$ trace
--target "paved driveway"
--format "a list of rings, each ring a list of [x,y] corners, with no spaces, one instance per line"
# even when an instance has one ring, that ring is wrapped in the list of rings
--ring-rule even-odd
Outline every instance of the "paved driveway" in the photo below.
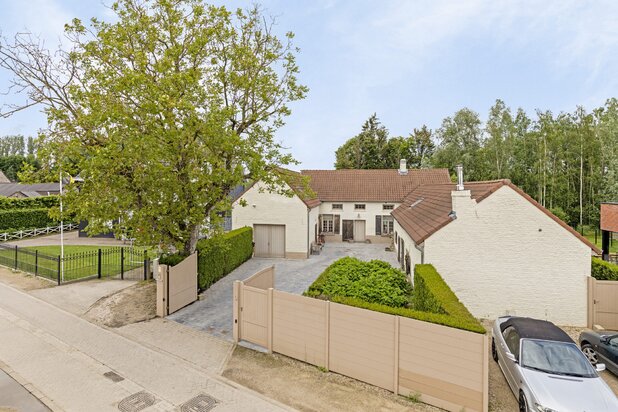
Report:
[[[320,254],[303,260],[252,258],[215,284],[204,293],[204,299],[193,304],[169,316],[168,319],[205,331],[230,341],[232,340],[232,285],[235,280],[244,280],[258,271],[271,265],[275,265],[275,289],[300,294],[305,291],[321,272],[334,261],[342,257],[351,256],[364,260],[380,259],[390,263],[398,268],[395,252],[386,252],[384,244],[327,243]]]

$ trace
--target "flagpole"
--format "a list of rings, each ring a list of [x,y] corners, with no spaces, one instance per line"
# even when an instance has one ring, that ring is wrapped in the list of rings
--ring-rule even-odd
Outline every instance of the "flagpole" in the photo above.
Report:
[[[60,171],[60,213],[61,220],[60,235],[61,258],[61,275],[62,283],[64,280],[64,253],[63,230],[63,192],[62,171]]]

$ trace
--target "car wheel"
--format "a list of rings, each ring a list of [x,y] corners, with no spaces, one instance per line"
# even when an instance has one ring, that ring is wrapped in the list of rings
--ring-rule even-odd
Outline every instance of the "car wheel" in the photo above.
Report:
[[[597,354],[592,345],[588,344],[584,344],[581,349],[584,354],[589,361],[592,365],[596,365],[598,363],[598,359]]]
[[[528,412],[528,408],[526,399],[524,394],[520,390],[519,399],[519,412]]]
[[[495,344],[495,341],[492,337],[492,342],[491,349],[492,357],[495,362],[498,362],[498,355]]]

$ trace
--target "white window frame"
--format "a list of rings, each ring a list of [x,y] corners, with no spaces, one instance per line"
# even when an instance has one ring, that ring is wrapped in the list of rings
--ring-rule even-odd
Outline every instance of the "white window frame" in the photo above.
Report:
[[[366,209],[366,204],[355,204],[354,206],[354,210],[357,211],[365,211]]]
[[[394,210],[394,205],[392,204],[383,204],[383,210]]]
[[[341,203],[333,203],[332,206],[332,210],[343,210],[343,204]]]
[[[335,234],[334,233],[334,215],[332,214],[323,214],[322,217],[321,229],[321,233]]]
[[[381,231],[382,235],[389,235],[393,233],[394,233],[394,220],[392,216],[388,215],[383,215],[381,219]]]

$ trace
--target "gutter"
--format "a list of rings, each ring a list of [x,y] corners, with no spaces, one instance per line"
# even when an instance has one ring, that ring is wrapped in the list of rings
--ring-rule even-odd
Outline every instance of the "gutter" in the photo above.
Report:
[[[421,264],[424,264],[424,243],[421,245],[420,246],[415,243],[414,242],[414,247],[421,252]]]

